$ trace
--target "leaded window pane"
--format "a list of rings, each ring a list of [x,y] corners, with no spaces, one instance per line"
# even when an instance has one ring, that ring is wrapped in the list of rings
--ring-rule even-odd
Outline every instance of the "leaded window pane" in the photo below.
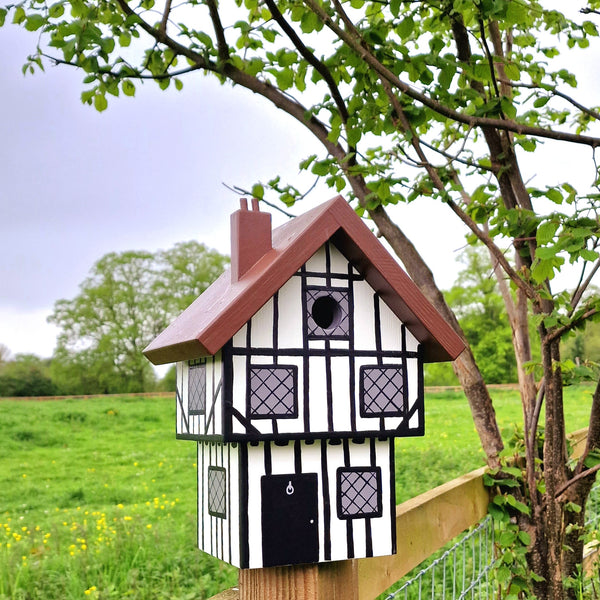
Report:
[[[374,517],[380,517],[382,513],[381,482],[381,469],[377,468],[339,468],[337,472],[338,494],[338,518],[343,519],[348,519]]]
[[[209,467],[208,472],[208,483],[207,487],[208,495],[208,510],[211,515],[223,518],[226,518],[226,469],[219,467]]]
[[[297,366],[280,365],[260,366],[251,366],[249,374],[249,417],[254,418],[297,418]]]
[[[360,408],[361,416],[366,417],[403,416],[405,411],[406,391],[406,381],[403,367],[399,365],[379,365],[375,366],[361,366],[360,371]]]
[[[196,361],[190,361],[188,375],[188,400],[189,414],[205,414],[206,408],[206,359],[200,359]]]

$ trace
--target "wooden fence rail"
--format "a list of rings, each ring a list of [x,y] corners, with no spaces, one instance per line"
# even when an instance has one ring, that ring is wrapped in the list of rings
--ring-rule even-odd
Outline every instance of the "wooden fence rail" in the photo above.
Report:
[[[478,523],[487,513],[489,494],[483,483],[483,478],[486,468],[482,467],[396,506],[396,523],[398,550],[397,555],[317,564],[259,569],[243,569],[239,571],[239,586],[216,595],[210,600],[373,600],[436,551],[470,527]],[[585,446],[587,428],[570,434],[574,457],[579,457]]]

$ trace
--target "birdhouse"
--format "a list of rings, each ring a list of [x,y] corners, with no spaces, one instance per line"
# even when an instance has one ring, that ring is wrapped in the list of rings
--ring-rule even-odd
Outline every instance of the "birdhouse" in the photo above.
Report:
[[[176,436],[198,442],[198,541],[200,549],[240,568],[251,568],[342,560],[396,553],[397,544],[395,524],[395,437],[424,435],[423,363],[454,360],[465,346],[343,198],[337,197],[271,231],[271,215],[260,211],[256,200],[231,215],[231,267],[143,351],[154,365],[177,362]]]

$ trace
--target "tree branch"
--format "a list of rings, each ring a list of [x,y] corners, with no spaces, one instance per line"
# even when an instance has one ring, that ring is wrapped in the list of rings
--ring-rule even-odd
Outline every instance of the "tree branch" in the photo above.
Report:
[[[325,125],[313,115],[307,117],[308,111],[303,105],[287,96],[282,91],[268,83],[246,73],[235,67],[228,62],[220,65],[207,60],[203,56],[181,44],[141,19],[130,7],[125,0],[115,0],[126,15],[134,17],[142,29],[158,42],[164,44],[175,52],[188,58],[195,63],[197,69],[202,69],[216,73],[226,77],[235,83],[269,100],[273,105],[287,113],[309,129],[324,146],[329,154],[335,157],[341,163],[347,155],[346,151],[339,145],[328,140],[327,136],[329,132]]]
[[[494,61],[488,45],[485,33],[485,27],[484,23],[482,19],[479,19],[479,24],[481,40],[488,63],[490,71],[490,74],[496,97],[499,98],[500,94],[496,77]],[[502,114],[503,118],[504,116],[503,112]]]
[[[563,99],[582,112],[589,115],[595,119],[600,120],[600,113],[579,103],[575,99],[561,91],[555,86],[550,86],[546,84],[543,86],[525,83],[517,83],[507,79],[500,79],[501,83],[505,84],[513,88],[519,88],[539,90],[542,89],[549,92],[553,95]]]
[[[217,44],[219,59],[224,62],[230,59],[230,55],[229,48],[225,36],[219,13],[217,4],[215,0],[206,0],[209,10],[209,12],[217,40]]]
[[[583,470],[585,459],[587,458],[591,451],[596,450],[600,444],[600,382],[598,382],[595,389],[593,396],[588,429],[588,433],[586,442],[586,446],[582,455],[579,460],[574,472],[577,474]]]
[[[530,126],[510,120],[474,116],[461,113],[431,98],[408,85],[380,62],[375,56],[362,46],[360,40],[337,25],[316,0],[304,0],[305,4],[313,11],[326,26],[330,29],[375,71],[403,93],[437,113],[454,121],[474,127],[489,127],[518,134],[585,145],[595,148],[600,146],[600,138]]]
[[[280,207],[279,205],[271,202],[261,197],[259,200],[273,209],[278,211],[288,218],[294,218],[297,216]],[[253,197],[252,192],[244,189],[238,186],[231,186],[223,182],[222,181],[222,185],[227,189],[241,196]]]
[[[540,298],[533,288],[524,281],[509,263],[501,250],[477,225],[469,216],[466,212],[461,209],[450,197],[444,200],[453,211],[461,220],[476,236],[488,249],[515,285],[521,289],[530,300],[538,302]]]
[[[144,74],[137,70],[128,66],[131,72],[115,71],[109,68],[103,68],[99,66],[97,72],[103,75],[109,75],[120,79],[127,78],[139,80],[162,80],[180,76],[206,67],[199,65],[193,65],[176,71],[160,74]],[[46,58],[56,65],[60,64],[70,66],[77,68],[82,68],[77,63],[71,62],[40,52],[40,56]]]
[[[160,25],[160,29],[163,34],[166,34],[167,25],[169,17],[171,10],[172,0],[166,0],[164,12],[162,18]]]
[[[579,282],[577,287],[574,292],[570,303],[571,305],[571,309],[569,312],[569,317],[573,314],[583,295],[591,283],[592,280],[595,275],[600,267],[600,257],[595,263],[591,271],[586,279],[583,283]],[[581,279],[583,277],[583,270],[582,272]],[[584,265],[585,268],[585,262]]]
[[[571,331],[584,322],[593,316],[599,313],[600,311],[598,308],[591,308],[583,313],[578,317],[567,324],[552,330],[552,332],[547,334],[546,339],[551,342],[560,338],[570,331]]]
[[[265,0],[266,5],[275,20],[306,61],[319,73],[326,83],[331,93],[333,99],[337,107],[343,122],[347,123],[349,116],[346,105],[334,80],[329,70],[323,62],[316,58],[313,52],[309,50],[284,17],[273,0]]]
[[[485,166],[480,165],[470,160],[461,158],[457,155],[450,154],[450,153],[434,146],[421,138],[420,143],[424,146],[439,154],[445,158],[450,162],[458,162],[467,166],[484,171],[492,173],[495,171],[491,167]],[[462,149],[459,151],[462,152]]]
[[[493,20],[488,25],[495,55],[504,60],[506,55],[503,47],[501,35],[497,21]],[[508,80],[503,62],[499,62],[495,65],[498,71],[498,80],[500,83],[500,88],[503,95],[512,99],[512,88],[505,83],[510,80]],[[507,37],[509,36],[509,32],[507,32]]]
[[[579,473],[573,477],[560,487],[555,493],[555,498],[557,498],[563,494],[569,487],[578,481],[593,474],[597,473],[600,469],[600,463],[594,466]]]

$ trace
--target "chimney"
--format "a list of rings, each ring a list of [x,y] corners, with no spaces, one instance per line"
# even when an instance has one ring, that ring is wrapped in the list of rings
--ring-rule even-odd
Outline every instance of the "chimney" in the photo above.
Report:
[[[252,210],[249,210],[246,198],[240,198],[240,209],[231,215],[231,279],[232,283],[239,281],[250,268],[272,248],[271,227],[271,213],[260,212],[257,199],[252,199]]]

